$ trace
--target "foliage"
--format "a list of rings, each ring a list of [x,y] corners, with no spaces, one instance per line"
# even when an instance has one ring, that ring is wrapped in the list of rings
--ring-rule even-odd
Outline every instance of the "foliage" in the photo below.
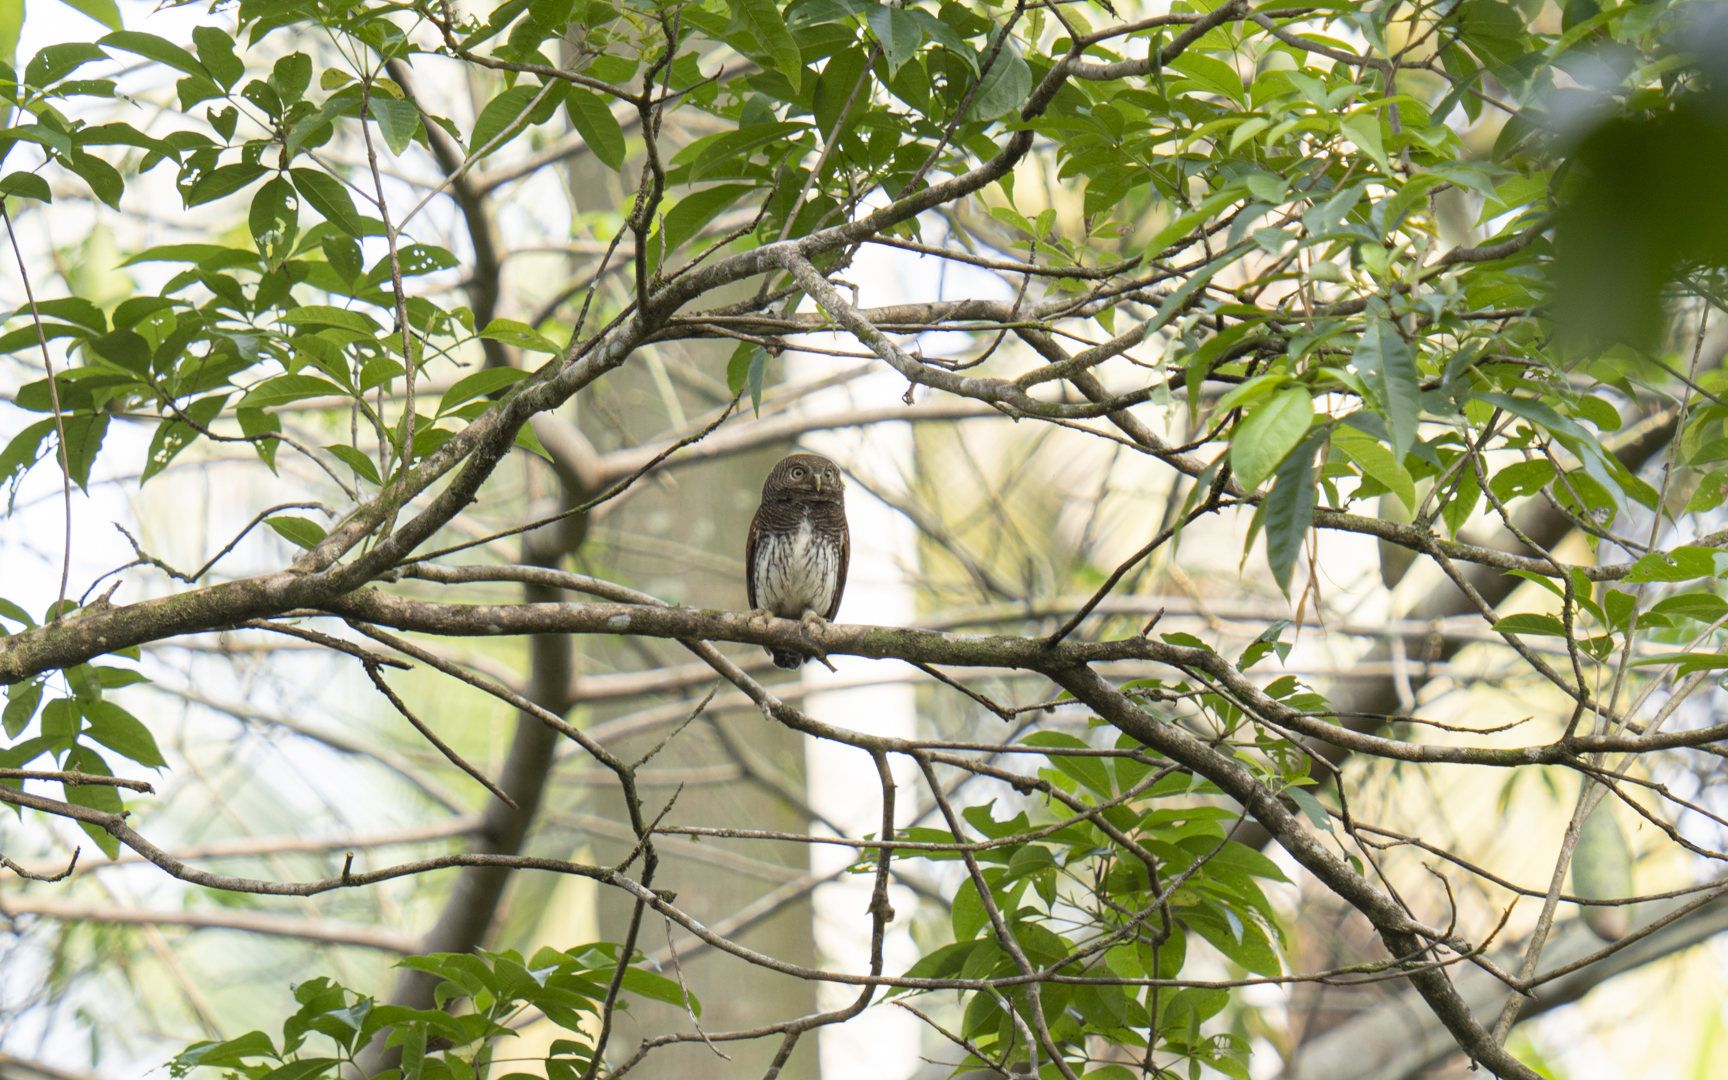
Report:
[[[276,507],[263,523],[304,551],[281,575],[220,583],[133,606],[60,602],[40,626],[11,602],[0,613],[21,628],[0,643],[8,769],[49,757],[65,773],[111,776],[104,751],[151,769],[166,764],[149,729],[102,694],[139,677],[91,660],[144,643],[318,611],[366,626],[481,636],[500,626],[470,609],[440,624],[370,588],[418,572],[431,544],[514,448],[550,457],[530,426],[656,342],[702,340],[726,345],[724,385],[759,406],[772,361],[798,333],[838,327],[916,387],[1125,441],[1184,477],[1187,500],[1153,548],[1201,516],[1242,508],[1278,589],[1300,605],[1303,553],[1315,528],[1368,534],[1444,564],[1475,563],[1536,582],[1557,610],[1480,614],[1577,706],[1550,760],[1578,762],[1576,735],[1616,738],[1619,677],[1649,668],[1672,681],[1721,666],[1718,537],[1658,551],[1662,522],[1715,512],[1728,488],[1725,378],[1661,338],[1663,289],[1719,300],[1720,205],[1696,236],[1681,235],[1698,205],[1616,180],[1630,146],[1653,145],[1680,164],[1666,183],[1700,189],[1721,163],[1690,151],[1720,126],[1718,89],[1671,40],[1699,5],[1569,3],[1558,21],[1534,4],[1330,2],[1296,8],[1189,0],[1135,23],[1103,5],[878,4],[862,0],[704,0],[678,5],[510,0],[481,16],[427,0],[244,0],[177,43],[135,28],[46,49],[0,76],[14,122],[0,133],[0,193],[44,203],[73,183],[112,210],[163,169],[186,209],[245,206],[245,232],[130,252],[123,265],[177,267],[160,290],[105,307],[71,294],[19,309],[0,352],[62,351],[71,366],[20,388],[15,404],[39,416],[0,451],[0,481],[13,486],[46,458],[86,488],[115,422],[154,426],[146,458],[122,463],[145,486],[200,442],[250,443],[260,479],[291,451],[317,463],[344,501],[327,525]],[[1265,857],[1225,838],[1228,821],[1251,814],[1328,886],[1363,909],[1470,1055],[1522,1076],[1480,1024],[1444,1009],[1445,979],[1412,958],[1463,939],[1420,943],[1333,829],[1299,738],[1350,745],[1330,702],[1285,678],[1263,687],[1244,672],[1280,643],[1277,625],[1234,665],[1185,635],[1065,642],[1086,611],[1061,633],[986,641],[835,637],[836,648],[933,664],[1017,667],[1049,676],[1117,732],[1101,757],[1050,753],[1041,788],[1071,816],[994,818],[989,803],[967,807],[945,830],[909,831],[907,841],[970,845],[948,945],[905,976],[963,982],[967,1052],[999,1061],[1037,1041],[1069,1076],[1098,1042],[1246,1076],[1241,1040],[1201,1031],[1229,994],[1180,981],[1195,938],[1253,976],[1284,977],[1278,919],[1256,881],[1282,877]],[[564,125],[633,192],[602,265],[630,287],[553,307],[534,325],[432,298],[465,259],[415,238],[425,206],[389,198],[380,162],[426,150],[455,185],[492,154],[529,145]],[[634,942],[536,957],[439,955],[406,962],[445,978],[436,1005],[472,999],[467,1015],[383,1005],[322,979],[304,983],[280,1044],[258,1032],[175,1059],[279,1078],[332,1070],[387,1026],[408,1075],[482,1075],[503,1020],[527,1004],[569,1020],[571,1065],[600,1066],[576,1014],[596,1012],[608,966],[633,990],[683,1002],[629,960]],[[934,302],[913,313],[858,310],[838,287],[860,244],[927,248],[1019,278],[1016,301]],[[623,613],[571,607],[573,624],[522,623],[513,632],[614,632],[795,647],[796,627],[755,628],[588,582]],[[1517,515],[1540,503],[1590,538],[1639,555],[1625,564],[1570,566],[1534,540],[1513,551],[1465,535],[1486,517],[1523,541]],[[915,355],[895,338],[934,327],[1015,338],[1028,349],[965,377],[961,361]],[[1659,488],[1612,451],[1623,413],[1648,403],[1679,431]],[[175,80],[159,120],[87,122],[89,102],[125,100],[112,65],[141,63]],[[117,789],[65,776],[65,807],[114,856],[126,829]],[[489,96],[469,120],[436,114],[411,80],[451,71],[481,79]],[[1553,314],[1564,301],[1603,315],[1595,331],[1634,343],[1562,354]],[[1086,679],[1113,659],[1158,661],[1186,678],[1122,691]],[[1080,190],[1077,212],[1016,202],[1017,179],[1040,169]],[[1192,440],[1172,446],[1129,411],[1146,404],[1184,422]],[[1656,238],[1626,278],[1600,273],[1636,229]],[[583,745],[625,784],[640,845],[651,844],[629,767]],[[1481,244],[1449,243],[1446,207],[1475,209]],[[1129,983],[1051,981],[1050,972],[1084,960]],[[1346,856],[1293,840],[1291,805]],[[1566,671],[1536,657],[1523,638],[1560,638]],[[1451,123],[1505,115],[1490,146]],[[311,1030],[336,1040],[337,1057],[297,1058]],[[1556,275],[1549,236],[1558,213],[1572,271]],[[766,715],[814,732],[798,712],[753,694]],[[1045,732],[1031,746],[1085,751],[1091,743]],[[1555,88],[1558,72],[1586,85],[1587,109]],[[678,117],[697,116],[711,133],[675,141]],[[633,902],[674,917],[644,879]],[[431,1037],[471,1050],[433,1064]],[[1651,208],[1649,221],[1619,222],[1626,201]],[[860,864],[886,884],[889,857]]]
[[[171,1077],[186,1077],[199,1068],[221,1068],[250,1080],[339,1077],[377,1033],[388,1030],[388,1044],[403,1047],[401,1066],[387,1075],[405,1080],[455,1080],[488,1075],[495,1058],[510,1059],[511,1021],[530,1008],[538,1010],[573,1037],[556,1041],[544,1066],[552,1080],[571,1080],[587,1067],[593,1052],[592,1038],[583,1034],[584,1017],[597,1017],[609,997],[608,984],[619,960],[617,945],[598,943],[557,951],[544,947],[525,963],[516,953],[432,954],[408,958],[402,965],[439,976],[434,1010],[383,1005],[320,976],[294,986],[294,997],[301,1007],[284,1022],[279,1044],[259,1030],[232,1039],[195,1043],[167,1064]],[[700,1011],[700,1005],[678,985],[640,967],[627,966],[621,984],[632,991]],[[316,1054],[324,1044],[307,1040],[315,1034],[328,1038],[335,1053]],[[501,1075],[501,1080],[528,1075],[518,1072]],[[629,1002],[611,995],[621,1008]]]

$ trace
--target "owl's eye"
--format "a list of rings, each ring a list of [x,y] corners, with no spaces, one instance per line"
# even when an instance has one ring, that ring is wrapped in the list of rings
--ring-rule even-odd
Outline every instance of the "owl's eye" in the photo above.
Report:
[[[802,479],[805,474],[805,470],[801,467],[795,467],[791,472],[792,479],[797,480]]]

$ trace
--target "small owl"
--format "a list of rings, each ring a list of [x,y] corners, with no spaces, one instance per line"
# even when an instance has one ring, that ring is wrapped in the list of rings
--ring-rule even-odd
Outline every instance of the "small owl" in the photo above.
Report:
[[[850,545],[843,500],[844,485],[838,467],[827,458],[807,453],[794,453],[777,463],[764,482],[761,504],[751,524],[746,553],[747,587],[750,606],[755,614],[802,620],[807,628],[835,618],[847,579]],[[800,651],[769,649],[777,667],[795,670],[809,658]]]

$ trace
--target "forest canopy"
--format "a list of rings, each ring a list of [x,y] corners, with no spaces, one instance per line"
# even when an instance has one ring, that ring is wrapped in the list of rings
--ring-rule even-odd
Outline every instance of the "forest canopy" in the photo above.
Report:
[[[1728,664],[1724,290],[1728,11],[1716,2],[990,2],[269,0],[132,9],[97,0],[33,9],[0,3],[0,182],[8,251],[0,476],[10,511],[0,573],[4,944],[0,1076],[170,1061],[173,1076],[583,1077],[845,1073],[849,1030],[910,1030],[906,1067],[1084,1076],[1412,1076],[1449,1056],[1521,1080],[1552,1073],[1526,1019],[1724,929],[1717,676]],[[753,616],[744,600],[743,531],[769,465],[796,445],[832,455],[847,475],[854,584],[834,621]],[[248,962],[230,993],[216,953],[176,945],[246,932]],[[772,669],[763,649],[813,657],[795,677]]]

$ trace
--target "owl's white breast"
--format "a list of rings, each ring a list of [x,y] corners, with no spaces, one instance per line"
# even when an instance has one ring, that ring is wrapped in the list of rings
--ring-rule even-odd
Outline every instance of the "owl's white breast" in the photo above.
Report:
[[[837,576],[836,553],[833,546],[816,541],[811,519],[807,510],[801,518],[797,529],[789,533],[770,533],[760,538],[755,570],[755,592],[759,606],[782,618],[800,618],[807,609],[824,615],[832,601],[834,584]]]

